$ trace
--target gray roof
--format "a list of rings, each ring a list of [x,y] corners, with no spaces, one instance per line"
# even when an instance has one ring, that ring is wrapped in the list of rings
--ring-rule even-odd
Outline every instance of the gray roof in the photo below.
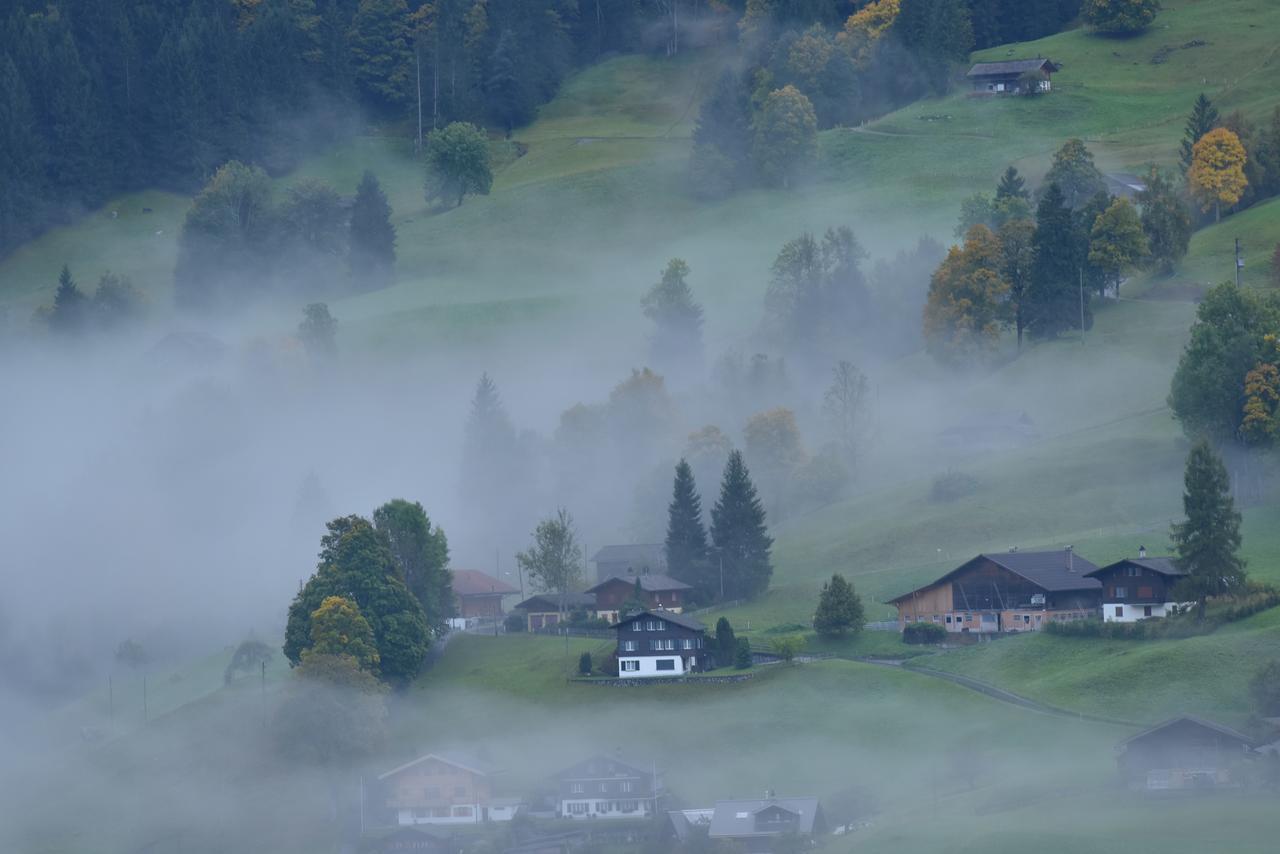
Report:
[[[666,567],[665,547],[663,543],[652,544],[608,545],[600,549],[590,560],[597,563],[604,562],[610,563],[623,562],[639,567],[647,566],[652,567]]]
[[[646,592],[654,592],[693,589],[690,585],[664,574],[645,573],[630,577],[612,576],[591,588],[586,592],[590,593],[614,581],[622,581],[627,584],[634,585],[638,580],[642,590]]]
[[[978,63],[972,66],[966,77],[1001,76],[1019,74],[1044,68],[1051,72],[1058,69],[1048,58],[1037,58],[994,62]]]
[[[585,779],[622,779],[632,777],[651,778],[655,772],[654,763],[629,757],[611,755],[600,753],[582,760],[554,775],[555,779],[562,780]],[[599,767],[602,763],[611,766],[619,766],[603,772]]]
[[[1077,554],[1069,556],[1066,550],[1035,552],[983,553],[944,575],[935,581],[890,600],[891,604],[920,591],[941,583],[968,568],[977,561],[986,559],[1023,578],[1048,592],[1061,592],[1081,590],[1100,590],[1102,585],[1096,578],[1087,577],[1099,569],[1097,565]]]
[[[645,617],[652,617],[670,622],[694,631],[706,631],[706,625],[691,617],[664,610],[647,610],[621,620],[613,627],[616,628]]]
[[[1182,576],[1188,574],[1177,565],[1175,557],[1150,557],[1148,558],[1126,558],[1088,573],[1089,576],[1094,576],[1125,565],[1130,564],[1142,567],[1162,575],[1171,576]]]
[[[451,751],[437,751],[420,756],[378,776],[379,781],[395,775],[407,769],[430,759],[435,759],[449,765],[461,768],[482,776],[486,776],[497,773],[498,769],[490,763],[470,755]]]
[[[536,611],[543,610],[558,611],[559,607],[560,597],[558,593],[541,593],[532,596],[514,606],[517,610]],[[565,608],[572,609],[585,607],[594,608],[596,601],[595,596],[589,593],[570,593],[565,595]]]
[[[1126,746],[1151,734],[1170,727],[1185,723],[1189,723],[1195,726],[1215,732],[1223,736],[1239,742],[1246,746],[1250,746],[1254,743],[1250,737],[1228,727],[1200,718],[1190,715],[1181,715],[1150,727],[1120,742],[1119,746]]]
[[[818,799],[813,797],[784,798],[720,801],[716,803],[709,832],[711,838],[729,837],[736,838],[773,835],[778,831],[757,832],[755,820],[756,814],[771,807],[779,807],[798,816],[795,832],[803,834],[813,834],[816,815],[820,812]]]

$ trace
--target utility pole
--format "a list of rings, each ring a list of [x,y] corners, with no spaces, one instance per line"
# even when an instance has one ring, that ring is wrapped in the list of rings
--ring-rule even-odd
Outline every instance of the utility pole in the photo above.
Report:
[[[1084,293],[1083,284],[1083,267],[1080,267],[1079,274],[1079,299],[1080,315],[1081,337],[1082,347],[1085,342],[1085,313],[1083,293]]]
[[[1242,256],[1242,248],[1240,238],[1235,238],[1235,284],[1238,289],[1241,285],[1242,270],[1244,266],[1244,262]]]
[[[112,677],[109,674],[108,681],[108,690],[109,712],[109,719],[114,719],[114,706],[113,683]]]
[[[147,690],[147,678],[144,673],[142,682],[144,711],[144,722],[149,722],[149,714]]]
[[[263,727],[267,727],[267,706],[265,680],[265,660],[260,662],[261,676],[262,721]]]

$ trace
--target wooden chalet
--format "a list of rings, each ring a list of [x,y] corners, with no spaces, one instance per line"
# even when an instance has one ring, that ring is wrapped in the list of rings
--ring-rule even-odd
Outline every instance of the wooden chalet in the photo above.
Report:
[[[1144,619],[1168,616],[1179,603],[1174,600],[1172,590],[1185,574],[1172,557],[1147,557],[1144,549],[1140,549],[1138,558],[1125,559],[1088,573],[1102,584],[1102,607],[1103,619],[1108,622],[1133,622]]]
[[[974,64],[965,77],[970,81],[973,95],[1030,94],[1029,86],[1034,86],[1036,92],[1046,93],[1052,90],[1051,76],[1061,68],[1046,57],[993,62],[986,62]]]
[[[482,572],[475,570],[452,570],[452,588],[458,604],[458,614],[464,618],[479,618],[500,619],[503,614],[502,600],[506,596],[520,592],[516,588]]]
[[[657,814],[658,801],[661,794],[661,780],[652,763],[628,760],[598,754],[556,774],[554,778],[558,791],[557,810],[560,816],[569,819],[648,819]]]
[[[380,789],[384,808],[394,816],[394,822],[402,826],[426,824],[441,825],[474,824],[491,821],[510,821],[521,808],[520,799],[495,797],[493,789],[493,779],[498,770],[477,759],[459,754],[428,753],[378,776],[375,783]]]
[[[637,597],[637,587],[641,604],[648,609],[662,609],[676,613],[682,612],[686,597],[693,588],[689,585],[663,574],[652,574],[646,573],[628,577],[614,576],[585,591],[595,596],[595,609],[599,617],[614,622],[618,621],[622,605]]]
[[[644,678],[677,676],[706,669],[709,655],[706,651],[705,625],[695,619],[665,610],[649,610],[623,619],[616,624],[618,669],[620,678]]]
[[[1181,716],[1149,728],[1117,744],[1117,761],[1121,775],[1130,788],[1152,792],[1164,792],[1184,790],[1206,790],[1240,787],[1245,781],[1244,767],[1252,755],[1252,742],[1249,737],[1224,726],[1191,716]]]
[[[552,627],[559,623],[561,612],[561,596],[556,593],[543,593],[532,596],[517,604],[514,609],[525,616],[528,631],[533,632]],[[585,611],[594,617],[596,599],[595,595],[587,593],[571,593],[564,596],[565,617],[575,611]]]
[[[1048,622],[1079,620],[1096,616],[1101,603],[1102,583],[1088,575],[1099,567],[1068,549],[1058,551],[1026,552],[1013,551],[1002,554],[980,554],[929,584],[888,601],[898,609],[901,629],[911,622],[931,622],[942,625],[950,632],[961,634],[987,634],[1041,630]]]

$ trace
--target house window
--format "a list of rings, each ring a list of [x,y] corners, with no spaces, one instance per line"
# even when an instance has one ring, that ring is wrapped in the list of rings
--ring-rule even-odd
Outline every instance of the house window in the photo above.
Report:
[[[1134,566],[1127,566],[1126,569],[1126,575],[1130,577],[1137,577],[1141,575],[1141,568]]]
[[[572,815],[582,815],[587,813],[589,809],[589,804],[586,802],[576,802],[567,804],[567,812]]]
[[[1127,592],[1127,588],[1123,586],[1117,586],[1114,591],[1115,599],[1122,599],[1126,598]]]
[[[691,650],[695,648],[694,644],[694,640],[691,638],[687,638],[682,640],[682,648],[686,650]]]
[[[623,672],[637,672],[639,669],[639,661],[634,659],[629,660],[620,660],[620,670]]]
[[[621,801],[618,805],[621,812],[626,813],[633,813],[638,811],[639,805],[637,801],[633,800],[626,801]]]
[[[1123,606],[1116,606],[1114,616],[1120,618],[1118,617],[1123,617]]]
[[[636,652],[638,646],[636,641],[625,641],[623,644],[623,650],[626,652]]]
[[[413,810],[413,816],[416,818],[428,818],[428,810],[419,808]]]
[[[458,817],[472,817],[474,813],[472,806],[455,806],[453,809],[453,816]]]
[[[633,785],[632,781],[624,781],[620,784],[621,786],[621,791],[625,793],[630,793],[633,789]]]
[[[945,620],[946,624],[951,624],[952,622],[952,616],[950,615],[946,615]]]
[[[675,671],[675,659],[661,659],[656,662],[656,670],[661,671]]]
[[[576,794],[580,794],[584,792],[584,787],[582,783],[572,783],[570,789],[571,787],[571,793]]]

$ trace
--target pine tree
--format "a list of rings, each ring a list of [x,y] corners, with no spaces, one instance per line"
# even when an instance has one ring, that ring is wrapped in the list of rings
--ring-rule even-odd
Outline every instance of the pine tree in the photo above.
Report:
[[[753,658],[749,640],[746,638],[739,638],[733,666],[737,669],[748,669],[752,666]]]
[[[86,319],[87,307],[86,297],[80,289],[71,274],[68,266],[64,264],[60,273],[49,322],[50,328],[56,332],[72,334],[80,332],[84,329]]]
[[[1040,338],[1051,338],[1066,330],[1080,328],[1082,303],[1086,328],[1090,321],[1087,291],[1082,293],[1080,283],[1083,260],[1081,236],[1075,218],[1056,184],[1051,184],[1040,200],[1037,210],[1036,232],[1032,240],[1035,254],[1027,297],[1027,323],[1029,333]]]
[[[405,107],[412,91],[413,67],[409,25],[409,11],[405,0],[361,0],[347,36],[355,81],[367,98],[382,109],[392,111]]]
[[[857,634],[862,630],[865,619],[861,600],[850,583],[841,574],[835,573],[829,582],[824,583],[813,620],[814,629],[821,637],[837,637],[849,634]]]
[[[765,512],[740,451],[734,450],[730,454],[723,476],[720,497],[712,511],[711,535],[725,563],[725,597],[730,599],[755,597],[767,589],[772,572],[770,553],[773,540],[767,533]]]
[[[298,328],[298,336],[310,356],[319,359],[332,359],[337,353],[336,337],[337,321],[330,313],[326,303],[313,303],[304,308],[304,318]]]
[[[665,546],[668,571],[672,577],[694,586],[702,597],[709,599],[714,595],[714,588],[707,585],[706,558],[707,544],[700,497],[697,491],[692,468],[683,457],[676,466],[672,500],[668,509],[668,523]]]
[[[390,220],[392,211],[385,194],[373,172],[365,170],[352,205],[349,229],[349,261],[352,275],[358,286],[374,287],[388,284],[396,258],[396,231]]]
[[[1180,161],[1184,173],[1190,169],[1194,161],[1194,146],[1204,135],[1218,126],[1220,119],[1219,112],[1205,94],[1201,92],[1195,103],[1186,123],[1180,151]]]
[[[1026,200],[1031,197],[1025,186],[1025,180],[1014,166],[1010,165],[1003,174],[997,186],[996,197],[997,201],[1008,198],[1018,198]]]
[[[718,619],[715,629],[716,653],[716,660],[719,667],[727,667],[733,665],[738,649],[738,641],[731,624],[725,616]]]
[[[702,342],[703,307],[695,301],[686,280],[689,273],[689,266],[682,259],[674,258],[668,262],[661,279],[642,299],[643,313],[654,322],[655,328],[651,343],[651,351],[656,367],[682,367],[688,370],[696,369],[701,360]]]
[[[1239,556],[1241,517],[1230,493],[1230,480],[1225,466],[1206,439],[1201,439],[1191,450],[1186,465],[1183,502],[1186,520],[1173,526],[1171,537],[1175,547],[1179,566],[1186,574],[1175,590],[1175,595],[1195,598],[1200,619],[1204,618],[1207,598],[1238,591],[1245,583],[1245,560]]]

